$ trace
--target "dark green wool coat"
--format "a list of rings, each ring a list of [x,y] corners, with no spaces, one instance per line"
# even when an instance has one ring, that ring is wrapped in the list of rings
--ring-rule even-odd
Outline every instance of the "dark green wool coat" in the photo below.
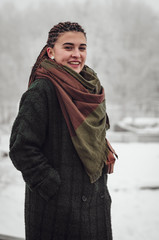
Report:
[[[21,171],[26,184],[25,209],[26,240],[112,240],[110,213],[111,199],[106,185],[107,177],[104,173],[97,182],[91,184],[89,179],[79,158],[72,143],[66,123],[61,111],[53,84],[48,80],[44,80],[40,79],[35,81],[30,88],[23,94],[18,115],[13,125],[10,142],[10,158],[17,169]]]

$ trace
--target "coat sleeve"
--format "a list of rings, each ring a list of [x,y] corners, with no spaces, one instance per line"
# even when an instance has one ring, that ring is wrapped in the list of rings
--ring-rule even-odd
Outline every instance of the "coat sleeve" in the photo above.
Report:
[[[47,95],[45,90],[44,92],[44,86],[42,86],[38,83],[35,82],[27,92],[23,94],[21,100],[18,114],[13,125],[10,140],[10,150],[9,154],[12,161],[15,167],[21,172],[25,182],[31,191],[37,191],[45,200],[49,200],[57,191],[59,187],[60,183],[60,178],[58,173],[48,162],[48,160],[45,156],[42,151],[45,141],[47,133],[48,114],[47,101]]]

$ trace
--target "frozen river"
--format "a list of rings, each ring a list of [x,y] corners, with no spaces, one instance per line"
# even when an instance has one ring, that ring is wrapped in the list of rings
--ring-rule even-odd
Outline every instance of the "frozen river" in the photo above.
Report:
[[[159,224],[159,143],[114,143],[112,144],[119,156],[119,160],[116,162],[115,169],[115,173],[109,176],[108,185],[112,199],[112,223],[114,240],[159,240],[159,232],[158,228]],[[23,205],[24,203],[24,184],[22,180],[21,175],[18,171],[14,169],[11,162],[8,157],[1,157],[0,160],[0,233],[10,235],[24,237]]]

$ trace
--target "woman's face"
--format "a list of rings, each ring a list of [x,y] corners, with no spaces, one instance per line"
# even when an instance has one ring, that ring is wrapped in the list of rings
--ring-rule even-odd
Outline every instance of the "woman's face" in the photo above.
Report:
[[[85,64],[87,52],[86,45],[86,39],[85,35],[81,32],[73,32],[69,31],[71,32],[66,32],[61,34],[56,41],[54,46],[51,50],[55,60],[58,63],[67,66],[71,68],[78,73],[80,73]]]

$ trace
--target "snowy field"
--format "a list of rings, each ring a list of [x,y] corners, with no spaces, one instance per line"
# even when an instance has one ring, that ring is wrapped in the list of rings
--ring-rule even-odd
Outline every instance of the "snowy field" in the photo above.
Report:
[[[115,173],[109,177],[109,181],[108,183],[110,191],[112,198],[112,218],[114,234],[114,240],[158,240],[159,238],[159,168],[159,143],[128,143],[130,144],[122,143],[113,144],[113,146],[119,154],[119,160],[116,164]]]
[[[119,156],[119,160],[116,162],[115,169],[115,173],[109,176],[108,184],[111,196],[112,196],[112,223],[114,240],[159,240],[159,158],[159,143],[114,143],[112,144]],[[20,173],[13,167],[11,162],[7,156],[2,156],[1,152],[0,163],[0,233],[15,236],[24,237],[24,218],[23,214],[24,196],[24,185]]]

